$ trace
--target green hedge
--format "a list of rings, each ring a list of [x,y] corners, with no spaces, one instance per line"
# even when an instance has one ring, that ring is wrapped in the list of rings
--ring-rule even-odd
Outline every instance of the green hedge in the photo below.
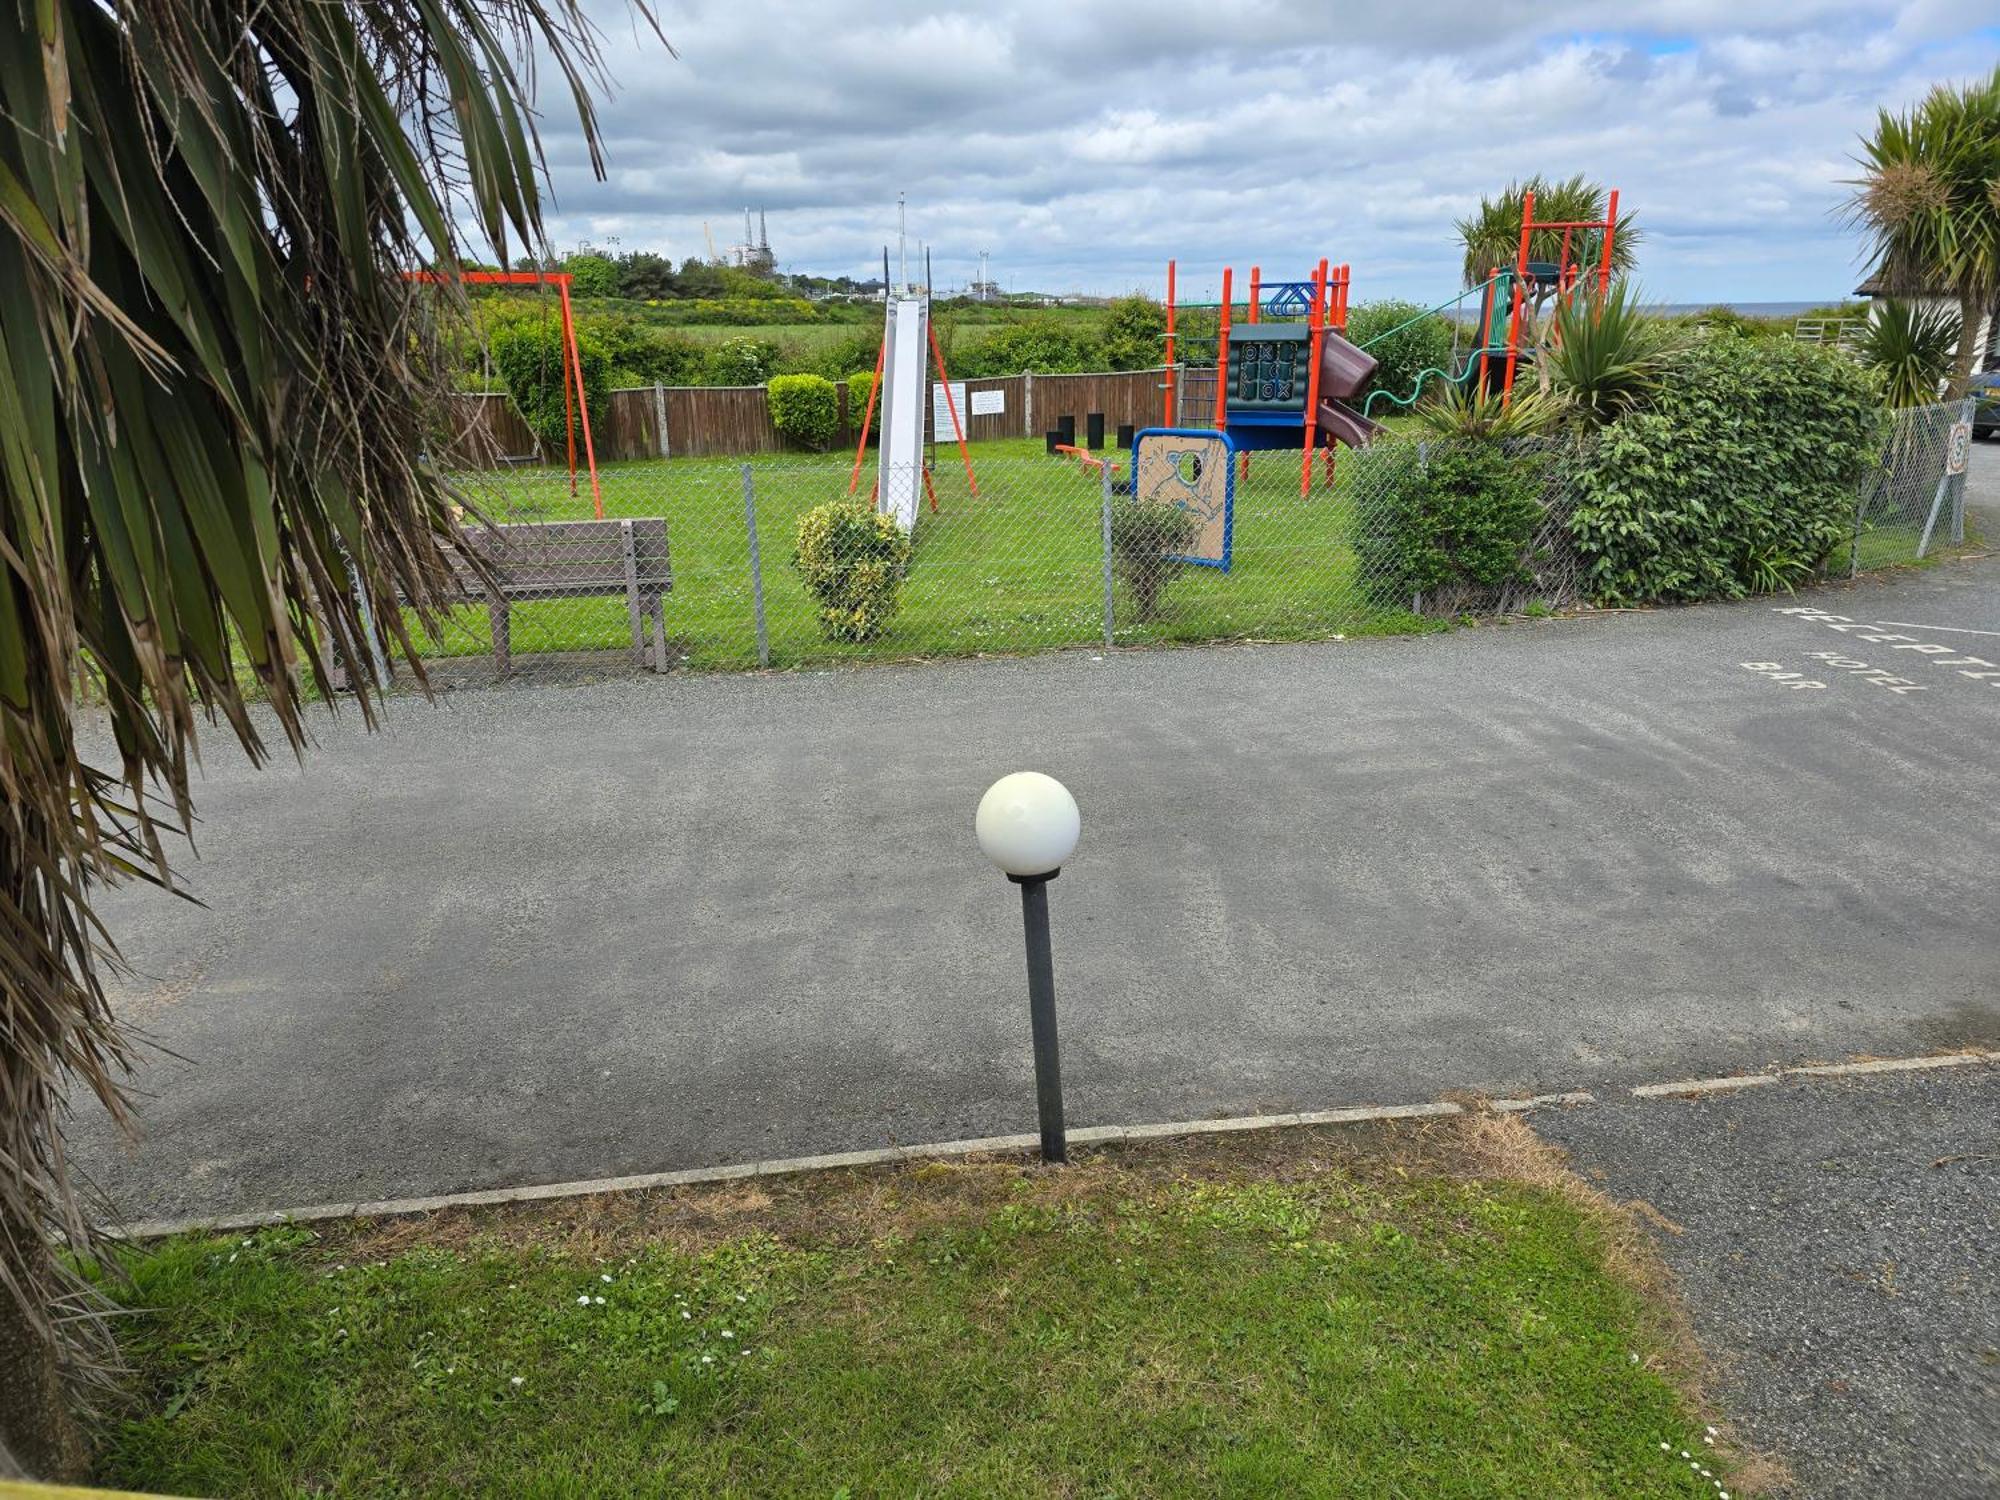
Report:
[[[564,341],[560,323],[550,319],[508,323],[494,330],[490,343],[493,361],[511,398],[552,463],[566,451],[566,419]],[[606,430],[610,360],[594,338],[578,329],[577,350],[593,431]]]
[[[1396,443],[1357,455],[1356,485],[1368,496],[1355,539],[1364,586],[1372,602],[1385,607],[1411,607],[1412,595],[1493,590],[1529,580],[1528,556],[1543,511],[1539,496],[1549,457],[1546,451],[1509,452],[1497,441],[1421,445]]]
[[[1579,502],[1571,517],[1571,534],[1586,562],[1589,587],[1599,601],[1616,604],[1732,598],[1791,586],[1812,573],[1851,535],[1856,489],[1883,436],[1884,417],[1865,371],[1835,350],[1784,340],[1753,340],[1724,335],[1703,338],[1675,360],[1665,382],[1644,408],[1605,426],[1579,472]]]

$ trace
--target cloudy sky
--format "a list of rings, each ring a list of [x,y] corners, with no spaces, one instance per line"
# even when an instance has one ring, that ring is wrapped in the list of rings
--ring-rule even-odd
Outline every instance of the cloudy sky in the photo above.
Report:
[[[1457,288],[1452,221],[1516,175],[1584,173],[1620,189],[1646,234],[1638,276],[1648,295],[1666,301],[1820,300],[1846,293],[1861,272],[1858,241],[1837,217],[1857,138],[1881,105],[1904,107],[1936,80],[1976,76],[2000,59],[2000,0],[1540,0],[1188,3],[1184,0],[1011,0],[913,5],[897,0],[657,0],[674,58],[610,0],[595,0],[616,92],[602,110],[609,180],[594,182],[578,135],[552,106],[546,135],[556,196],[553,238],[700,255],[704,218],[724,247],[740,238],[744,205],[766,208],[772,245],[784,270],[866,276],[896,232],[896,193],[908,194],[911,244],[929,243],[940,287],[970,280],[984,249],[995,281],[1020,290],[1160,291],[1167,257],[1178,257],[1185,297],[1216,285],[1222,264],[1301,276],[1321,255],[1355,265],[1355,295],[1442,299]]]

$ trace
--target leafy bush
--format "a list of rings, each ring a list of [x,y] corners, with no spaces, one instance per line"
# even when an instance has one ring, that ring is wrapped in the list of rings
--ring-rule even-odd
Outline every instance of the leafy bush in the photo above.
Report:
[[[783,437],[818,451],[825,451],[838,427],[838,395],[833,382],[814,374],[788,374],[771,377],[767,387],[767,398],[773,426]]]
[[[775,343],[746,337],[730,338],[708,350],[702,370],[703,383],[715,386],[752,386],[765,384],[776,364],[779,352]]]
[[[562,325],[554,319],[523,320],[500,324],[491,335],[492,359],[512,400],[551,461],[565,452],[567,442],[564,345]],[[610,361],[593,335],[580,328],[576,331],[579,359],[592,429],[603,432],[606,419]]]
[[[1856,352],[1879,380],[1884,401],[1894,409],[1935,403],[1952,368],[1960,331],[1960,316],[1955,309],[1925,306],[1902,300],[1886,300],[1866,325]]]
[[[560,267],[572,277],[571,290],[574,296],[595,298],[610,297],[618,294],[619,274],[616,265],[607,257],[593,253],[571,255]]]
[[[945,350],[953,378],[1004,376],[1022,373],[1069,373],[1091,369],[1098,354],[1086,331],[1043,319],[1006,325],[978,340],[966,340],[961,348]]]
[[[858,498],[826,502],[799,515],[793,561],[809,594],[816,601],[822,632],[832,641],[864,642],[875,638],[897,611],[899,588],[910,557],[910,541],[893,518]]]
[[[815,346],[811,351],[804,367],[812,373],[817,373],[837,382],[845,379],[856,369],[867,371],[872,368],[881,345],[882,331],[879,322],[871,327],[858,327],[851,333]]]
[[[1347,338],[1377,360],[1378,367],[1368,389],[1386,391],[1400,400],[1408,400],[1414,392],[1422,370],[1448,368],[1453,342],[1451,325],[1442,315],[1424,315],[1424,309],[1412,303],[1392,299],[1355,304],[1350,310]],[[1435,377],[1425,385],[1427,392]]]
[[[648,326],[622,314],[587,320],[580,327],[587,328],[605,353],[613,368],[613,387],[650,384],[681,385],[697,383],[709,353],[707,347],[690,336],[667,329]]]
[[[1605,426],[1579,472],[1580,499],[1570,525],[1596,597],[1610,603],[1728,598],[1787,585],[1811,572],[1850,534],[1857,483],[1874,457],[1885,419],[1868,375],[1835,350],[1790,341],[1709,336],[1682,354],[1648,405]]]
[[[1195,513],[1174,505],[1125,498],[1114,505],[1111,518],[1112,559],[1114,572],[1130,594],[1137,617],[1144,622],[1157,617],[1164,590],[1188,565],[1173,554],[1183,553],[1192,545],[1201,525]]]
[[[1531,580],[1527,557],[1544,510],[1538,500],[1547,459],[1533,452],[1518,452],[1492,440],[1443,443],[1428,450],[1409,444],[1385,445],[1358,456],[1367,465],[1356,481],[1373,494],[1355,538],[1361,570],[1369,596],[1378,605],[1407,607],[1417,594],[1456,596],[1451,607],[1464,607],[1466,593],[1482,593]]]
[[[1161,304],[1143,295],[1132,295],[1118,299],[1111,304],[1100,328],[1098,350],[1101,369],[1130,370],[1151,368],[1162,363],[1164,349],[1165,311]]]

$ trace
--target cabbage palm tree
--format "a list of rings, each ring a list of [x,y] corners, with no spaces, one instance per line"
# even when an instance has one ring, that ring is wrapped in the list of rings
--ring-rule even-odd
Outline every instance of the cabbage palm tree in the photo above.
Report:
[[[1880,304],[1864,330],[1856,351],[1864,364],[1877,374],[1885,402],[1895,410],[1936,403],[1939,389],[1952,368],[1962,323],[1956,311],[1906,300],[1890,299]]]
[[[2000,301],[2000,65],[1987,78],[1961,86],[1938,85],[1915,107],[1901,114],[1880,110],[1874,133],[1862,141],[1861,174],[1849,203],[1850,220],[1867,231],[1887,291],[1894,296],[1918,296],[1944,292],[1958,300],[1961,333],[1948,392],[1955,397],[1965,394],[1977,357],[1979,328]]]
[[[188,766],[199,722],[222,723],[256,757],[267,753],[265,724],[295,752],[303,750],[302,697],[341,658],[369,716],[376,688],[357,589],[434,611],[450,586],[439,544],[451,522],[447,484],[424,460],[426,398],[440,383],[436,309],[456,291],[409,283],[405,268],[458,261],[462,224],[499,252],[540,245],[539,149],[522,57],[538,56],[564,86],[598,163],[590,93],[598,79],[595,34],[574,0],[0,0],[0,792],[0,1477],[18,1468],[58,1477],[80,1462],[65,1382],[108,1354],[87,1289],[50,1250],[54,1230],[87,1252],[92,1222],[69,1177],[60,1132],[67,1094],[86,1090],[122,1119],[131,1046],[107,1006],[99,976],[116,955],[91,903],[103,884],[134,876],[171,881],[162,834],[189,813]],[[411,652],[399,609],[374,612],[379,645]],[[111,750],[86,749],[78,719],[102,712]]]
[[[1535,193],[1535,221],[1587,222],[1605,218],[1608,202],[1607,189],[1579,175],[1555,182],[1538,175],[1510,185],[1493,199],[1482,197],[1478,210],[1455,225],[1464,247],[1463,276],[1466,287],[1483,283],[1495,268],[1510,269],[1517,264],[1526,192]],[[1630,213],[1619,216],[1612,246],[1612,271],[1615,278],[1628,274],[1634,265],[1641,236]],[[1577,231],[1571,238],[1570,261],[1587,269],[1596,269],[1602,256],[1602,231]],[[1555,262],[1561,258],[1563,230],[1536,230],[1530,238],[1530,259]],[[1544,288],[1535,303],[1537,313],[1554,288]]]

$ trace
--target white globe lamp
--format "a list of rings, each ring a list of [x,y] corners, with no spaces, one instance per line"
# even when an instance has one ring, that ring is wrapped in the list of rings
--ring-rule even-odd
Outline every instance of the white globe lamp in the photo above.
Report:
[[[1078,845],[1081,817],[1074,798],[1059,781],[1041,772],[1023,771],[1004,776],[985,792],[975,814],[975,832],[982,851],[1021,889],[1026,947],[1031,1024],[1042,1159],[1056,1165],[1066,1161],[1066,1136],[1062,1102],[1047,888]]]
[[[1080,813],[1075,799],[1061,782],[1041,772],[1023,771],[1001,777],[983,795],[976,812],[975,831],[982,851],[1005,873],[1018,880],[1052,876],[1074,851],[1080,837]]]

